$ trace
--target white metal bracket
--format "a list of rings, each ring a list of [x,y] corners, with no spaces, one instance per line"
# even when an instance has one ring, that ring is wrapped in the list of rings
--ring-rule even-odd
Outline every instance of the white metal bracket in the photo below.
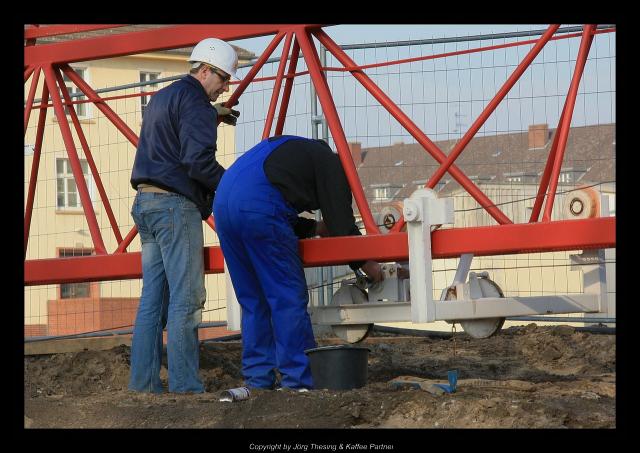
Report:
[[[368,298],[368,302],[405,302],[410,300],[410,296],[409,279],[400,278],[399,273],[400,265],[396,263],[387,263],[380,265],[384,278],[382,282],[369,286],[367,290]]]
[[[431,242],[431,226],[454,223],[454,207],[452,198],[446,198],[438,199],[436,193],[430,189],[423,188],[415,191],[410,198],[404,200],[403,214],[407,222],[409,245],[410,267],[411,319],[413,323],[431,322],[435,320],[435,306],[433,298]]]

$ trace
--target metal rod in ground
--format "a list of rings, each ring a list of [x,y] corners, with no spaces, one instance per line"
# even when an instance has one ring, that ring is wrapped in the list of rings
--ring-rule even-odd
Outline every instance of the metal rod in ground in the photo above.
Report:
[[[372,329],[373,332],[413,336],[443,338],[447,339],[453,337],[452,332],[448,331],[437,331],[417,329],[400,328],[374,325]],[[573,327],[573,329],[577,331],[601,334],[615,334],[617,330],[613,327],[601,326],[585,326],[583,327]]]
[[[507,317],[506,320],[513,321],[529,321],[552,322],[565,322],[588,323],[616,324],[616,318],[599,318],[577,317],[565,317],[543,316],[521,316],[519,317]]]
[[[373,332],[385,333],[400,334],[414,336],[422,336],[433,337],[450,338],[453,334],[449,331],[436,331],[417,329],[400,328],[374,325],[372,329]]]

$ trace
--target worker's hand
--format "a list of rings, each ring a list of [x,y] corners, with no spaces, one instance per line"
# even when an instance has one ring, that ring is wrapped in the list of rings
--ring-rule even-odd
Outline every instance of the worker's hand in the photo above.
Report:
[[[216,109],[219,119],[226,124],[230,125],[235,126],[238,118],[240,116],[240,112],[236,110],[226,107],[224,102],[214,104],[214,108]],[[239,104],[237,100],[234,104],[235,105]]]
[[[325,237],[329,236],[329,232],[326,225],[324,221],[318,221],[316,222],[315,235],[318,236]]]
[[[372,283],[376,283],[381,282],[384,278],[384,274],[379,263],[371,260],[367,260],[361,268],[362,271],[368,276]]]

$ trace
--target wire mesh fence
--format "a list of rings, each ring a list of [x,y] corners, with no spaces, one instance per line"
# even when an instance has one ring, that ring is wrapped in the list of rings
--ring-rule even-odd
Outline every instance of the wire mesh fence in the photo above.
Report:
[[[132,329],[142,286],[142,280],[127,280],[74,283],[25,287],[25,337],[53,337],[93,332],[126,331]],[[49,110],[46,120],[26,260],[88,255],[95,254],[92,240],[59,128],[58,120]],[[101,65],[99,61],[86,67],[73,66],[102,97],[110,99],[107,103],[138,136],[140,131],[144,108],[153,94],[145,96],[140,93],[153,93],[185,74],[186,64],[182,57],[176,62],[137,63],[133,69],[127,59]],[[83,130],[122,237],[134,227],[130,211],[136,193],[129,183],[136,149],[94,105],[75,104]],[[77,132],[71,128],[102,237],[109,252],[114,252],[118,244],[96,186],[96,181],[87,164],[87,157],[80,144]],[[205,275],[207,297],[202,316],[204,325],[226,320],[226,296],[223,275]],[[37,127],[38,110],[32,115],[25,137],[25,195],[29,185]],[[227,167],[234,159],[234,138],[229,126],[223,125],[219,128],[217,159]],[[203,223],[206,247],[218,244],[215,232]],[[126,251],[138,252],[142,249],[137,236]],[[75,100],[82,100],[82,96],[73,96]]]
[[[344,46],[344,51],[360,66],[369,65],[365,72],[446,155],[451,151],[532,47],[532,32]],[[485,122],[457,160],[457,164],[514,223],[528,223],[537,189],[574,71],[580,41],[579,32],[575,36],[550,41]],[[320,47],[326,77],[368,201],[380,225],[384,225],[382,214],[394,208],[397,221],[401,201],[427,182],[439,165],[419,144],[328,51]],[[615,215],[615,165],[616,57],[615,33],[595,34],[578,93],[552,217],[553,221],[567,218],[566,198],[591,186],[606,200],[606,215]],[[130,280],[25,287],[25,337],[70,334],[132,327],[141,287],[141,280]],[[26,259],[41,259],[94,253],[93,247],[56,118],[48,112]],[[88,83],[109,100],[109,106],[139,135],[143,111],[152,94],[186,72],[185,61],[132,61],[125,58],[74,66]],[[471,270],[486,271],[508,296],[582,293],[581,271],[571,269],[568,251],[475,258]],[[130,212],[135,193],[129,183],[135,148],[91,102],[77,110],[92,154],[123,236],[134,227]],[[238,109],[242,112],[236,127],[220,126],[217,159],[226,167],[261,140],[278,66],[279,46],[243,94]],[[308,73],[295,78],[283,133],[324,139],[335,149]],[[497,222],[447,173],[433,189],[455,200],[455,224],[441,228],[493,225]],[[313,269],[306,270],[312,304],[328,303],[341,280],[352,276],[347,266],[334,266],[319,273]],[[203,312],[203,323],[226,320],[225,275],[206,275],[207,300]],[[85,175],[107,251],[115,250],[117,243],[90,173],[84,165]],[[451,282],[457,268],[457,259],[434,260],[434,298]],[[28,189],[39,110],[34,108],[25,138],[25,194]],[[205,246],[218,245],[216,234],[204,223]],[[607,251],[607,271],[615,276],[615,250]],[[297,73],[308,71],[303,58],[297,62]],[[140,241],[135,238],[127,251],[140,251]],[[241,79],[249,72],[250,64],[237,70]],[[82,161],[87,159],[80,145],[76,147]],[[564,37],[574,32],[566,28]],[[615,285],[609,291],[615,298]]]

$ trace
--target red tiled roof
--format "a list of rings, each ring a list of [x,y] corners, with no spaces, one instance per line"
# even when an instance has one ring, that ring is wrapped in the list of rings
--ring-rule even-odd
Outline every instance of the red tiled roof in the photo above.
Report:
[[[555,130],[549,129],[549,139],[544,148],[538,149],[529,149],[528,132],[474,138],[454,163],[469,177],[478,177],[486,182],[497,183],[506,183],[508,174],[521,172],[534,175],[535,181],[539,181],[540,175],[544,170]],[[418,144],[414,143],[362,149],[362,163],[358,168],[358,173],[368,198],[373,200],[373,190],[372,185],[385,184],[400,188],[394,198],[401,200],[409,196],[416,189],[417,181],[426,182],[439,166],[438,162]],[[584,184],[615,181],[615,123],[571,128],[563,161],[563,169],[572,168],[577,171],[586,171],[579,182]],[[443,188],[443,192],[450,192],[461,187],[447,172],[440,181],[451,181]],[[449,154],[456,142],[455,140],[434,142],[445,154]]]

